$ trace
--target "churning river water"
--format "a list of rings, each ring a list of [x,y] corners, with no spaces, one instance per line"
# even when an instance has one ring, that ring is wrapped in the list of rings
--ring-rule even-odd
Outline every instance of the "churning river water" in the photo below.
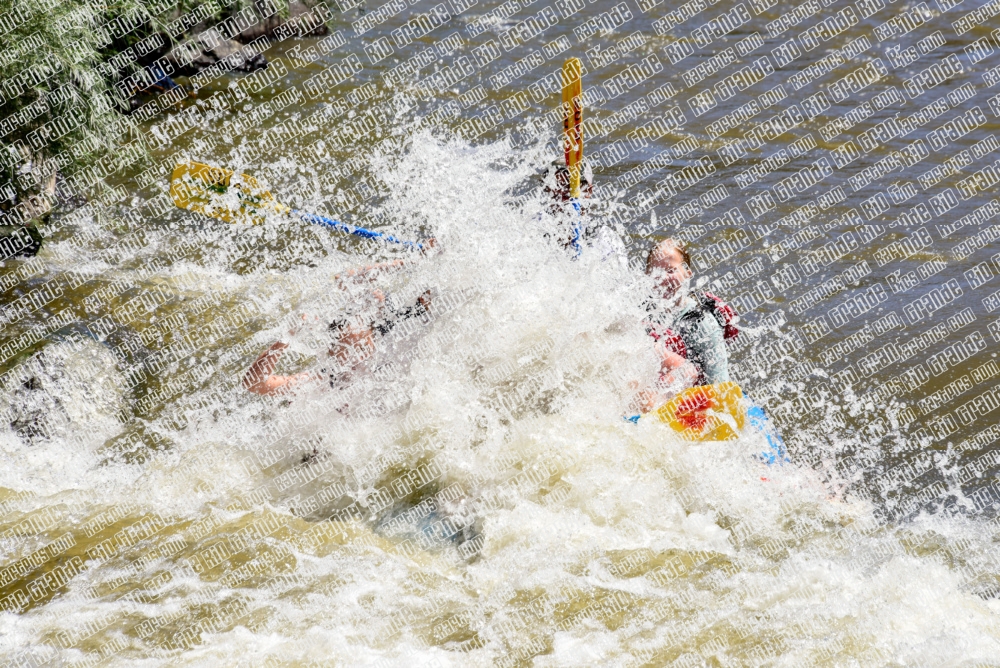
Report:
[[[375,44],[432,4],[418,1],[393,17],[373,5],[334,13],[329,37],[286,40],[265,51],[272,66],[253,75],[224,74],[154,117],[136,128],[154,147],[152,164],[110,177],[107,197],[53,216],[41,254],[0,266],[4,304],[45,296],[4,326],[0,434],[0,646],[5,665],[224,666],[1000,666],[1000,609],[994,412],[965,405],[997,384],[995,290],[992,185],[961,198],[956,182],[995,160],[997,124],[984,74],[1000,60],[965,48],[992,33],[995,18],[958,37],[949,22],[974,9],[893,3],[817,37],[818,46],[782,63],[772,50],[853,4],[804,2],[794,26],[769,25],[797,6],[719,2],[687,21],[665,20],[677,7],[630,0],[547,4],[480,1],[374,64]],[[673,235],[690,241],[699,280],[740,309],[745,329],[732,349],[733,379],[766,408],[787,441],[792,463],[768,467],[753,459],[759,436],[718,443],[686,443],[655,419],[626,423],[632,380],[656,376],[656,358],[641,327],[644,253],[653,240]],[[400,325],[381,344],[374,373],[344,390],[309,383],[288,397],[255,397],[239,383],[250,362],[275,339],[291,344],[278,369],[288,373],[325,367],[326,324],[363,298],[361,288],[341,288],[333,276],[371,260],[407,259],[407,266],[377,283],[399,306],[432,289],[432,316]],[[425,256],[276,217],[260,225],[228,224],[174,208],[166,193],[171,166],[188,158],[253,174],[294,206],[438,245]],[[591,249],[575,260],[555,243],[540,175],[561,153],[556,69],[572,54],[585,61],[585,154],[594,160],[596,192],[590,215],[625,241],[626,251],[607,260]],[[976,108],[987,117],[975,129],[899,170],[877,172],[920,136]],[[801,121],[742,150],[732,146],[754,124],[794,107]],[[690,31],[742,7],[750,21],[701,45]],[[963,65],[913,100],[904,82],[934,63]],[[926,188],[918,177],[964,153],[976,162]],[[765,80],[740,79],[712,86],[767,55],[773,71]],[[559,20],[537,35],[509,29],[545,10]],[[788,179],[822,159],[829,171],[812,187]],[[873,84],[832,86],[863,66],[882,73]],[[885,130],[894,118],[919,123],[905,138]],[[698,64],[729,69],[688,85]],[[887,19],[915,12],[915,18],[885,37]],[[337,67],[351,76],[309,84]],[[876,170],[869,186],[853,187],[866,168]],[[372,16],[363,37],[351,23]],[[931,356],[962,343],[945,361]],[[825,69],[824,57],[848,54]]]

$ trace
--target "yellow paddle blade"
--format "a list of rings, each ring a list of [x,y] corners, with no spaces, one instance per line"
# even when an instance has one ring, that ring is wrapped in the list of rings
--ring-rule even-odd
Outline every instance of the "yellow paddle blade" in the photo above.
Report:
[[[270,192],[262,189],[260,185],[254,178],[244,174],[237,175],[229,170],[196,162],[178,163],[171,174],[170,194],[176,206],[228,222],[247,220],[257,223],[262,221],[267,211],[282,213],[290,211],[288,207],[276,201]]]
[[[694,387],[685,391],[657,410],[658,417],[681,435],[686,440],[696,441],[731,440],[737,438],[745,423],[746,417],[746,410],[741,389],[736,383],[724,382],[719,384]]]
[[[582,106],[582,63],[577,57],[566,60],[562,70],[562,100],[564,115],[564,145],[566,164],[569,171],[570,183],[570,197],[578,199],[580,195],[580,165],[583,155]]]

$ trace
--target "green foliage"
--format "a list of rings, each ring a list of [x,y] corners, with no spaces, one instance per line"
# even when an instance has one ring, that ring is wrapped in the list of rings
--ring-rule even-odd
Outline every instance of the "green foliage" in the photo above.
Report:
[[[116,0],[103,6],[84,0],[0,0],[0,13],[4,16],[0,41],[0,133],[0,183],[11,181],[18,195],[37,190],[40,179],[55,168],[79,167],[98,159],[116,146],[120,137],[115,99],[108,93],[111,80],[120,73],[101,66],[103,62],[139,40],[139,34],[125,40],[123,25],[133,25],[137,17],[148,24],[148,13],[142,4],[133,0]],[[136,65],[127,62],[122,68],[130,72]],[[114,23],[122,17],[129,17],[129,23]]]
[[[128,124],[119,122],[136,87],[130,85],[114,86],[165,54],[171,45],[168,26],[180,16],[193,13],[202,19],[193,30],[205,29],[249,7],[262,16],[279,8],[279,15],[287,17],[289,3],[261,0],[0,0],[0,209],[11,206],[11,192],[18,197],[39,192],[42,185],[56,169],[64,173],[78,172],[100,161],[104,173],[114,166],[114,150],[128,142]]]

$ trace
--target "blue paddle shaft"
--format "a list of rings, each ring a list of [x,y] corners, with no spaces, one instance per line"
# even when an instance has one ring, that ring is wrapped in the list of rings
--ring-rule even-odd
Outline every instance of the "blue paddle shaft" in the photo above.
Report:
[[[579,257],[582,250],[580,245],[582,209],[580,199],[574,198],[570,201],[576,213],[573,225],[573,233],[571,245],[575,251],[575,256]]]
[[[305,222],[326,226],[338,231],[365,238],[382,240],[391,243],[395,243],[414,248],[418,250],[423,250],[423,245],[409,241],[401,240],[391,235],[376,231],[343,223],[323,216],[293,209],[292,212]]]

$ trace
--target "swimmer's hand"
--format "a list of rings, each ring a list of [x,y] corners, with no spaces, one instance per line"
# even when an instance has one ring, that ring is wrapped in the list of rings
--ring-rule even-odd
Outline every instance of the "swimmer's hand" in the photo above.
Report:
[[[417,301],[425,310],[429,312],[432,299],[432,293],[430,289],[428,289],[418,297]]]
[[[437,243],[436,238],[432,237],[423,242],[421,245],[420,253],[426,256],[441,252],[437,247]]]
[[[247,371],[242,380],[242,384],[247,391],[263,396],[270,396],[287,393],[297,385],[311,378],[322,379],[321,375],[314,372],[303,372],[288,376],[273,374],[274,369],[288,344],[279,341],[274,343],[257,358]]]
[[[301,314],[301,324],[296,325],[289,329],[288,332],[289,336],[294,337],[301,329],[309,324],[310,318],[307,314]],[[319,316],[312,316],[311,318],[312,322],[317,323],[319,322]]]
[[[657,408],[666,402],[666,397],[662,394],[654,390],[646,389],[638,392],[635,399],[635,403],[641,413],[645,414],[650,412]]]
[[[642,414],[646,414],[655,411],[677,396],[681,390],[686,389],[683,383],[665,383],[661,381],[650,387],[641,387],[638,381],[632,381],[628,384],[636,392],[628,406],[630,413],[638,412]]]

